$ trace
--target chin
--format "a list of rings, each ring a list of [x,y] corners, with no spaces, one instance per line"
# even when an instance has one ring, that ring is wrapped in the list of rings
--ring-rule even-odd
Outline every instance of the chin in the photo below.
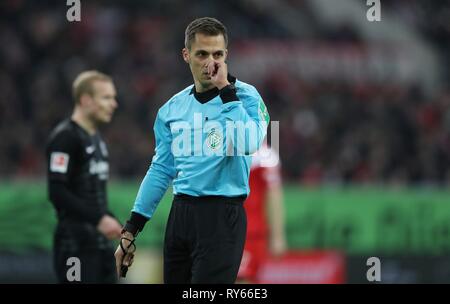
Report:
[[[109,123],[112,119],[112,117],[107,117],[103,118],[99,119],[98,123],[99,122],[101,124],[105,124]]]
[[[209,88],[213,86],[212,82],[209,80],[201,82],[201,86],[204,88]]]

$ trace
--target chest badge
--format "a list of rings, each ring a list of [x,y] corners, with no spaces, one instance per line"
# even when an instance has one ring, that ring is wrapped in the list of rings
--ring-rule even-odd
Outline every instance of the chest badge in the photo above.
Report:
[[[208,133],[206,141],[209,148],[213,150],[216,150],[221,146],[222,142],[222,138],[221,134],[217,132],[213,127],[209,133]]]

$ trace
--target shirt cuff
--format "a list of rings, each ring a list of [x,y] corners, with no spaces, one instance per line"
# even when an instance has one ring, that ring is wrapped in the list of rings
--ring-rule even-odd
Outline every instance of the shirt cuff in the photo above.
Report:
[[[98,226],[99,223],[102,218],[105,214],[104,213],[96,212],[91,214],[90,214],[88,218],[88,221],[95,226]]]
[[[145,225],[148,220],[149,219],[139,213],[133,212],[132,211],[130,219],[126,222],[126,223],[122,231],[126,231],[132,233],[136,237],[138,233],[142,231]]]
[[[230,85],[226,86],[220,90],[220,96],[224,104],[230,102],[234,101],[238,101],[240,100],[236,93],[236,89],[233,85]]]

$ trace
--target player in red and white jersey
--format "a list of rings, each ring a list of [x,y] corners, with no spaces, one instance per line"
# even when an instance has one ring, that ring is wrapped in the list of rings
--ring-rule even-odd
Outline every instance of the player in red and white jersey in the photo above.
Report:
[[[257,283],[257,274],[260,267],[268,255],[280,256],[287,250],[284,226],[284,211],[280,160],[277,152],[265,143],[258,152],[254,154],[250,174],[250,194],[244,204],[247,215],[247,233],[244,251],[238,275],[238,282]]]

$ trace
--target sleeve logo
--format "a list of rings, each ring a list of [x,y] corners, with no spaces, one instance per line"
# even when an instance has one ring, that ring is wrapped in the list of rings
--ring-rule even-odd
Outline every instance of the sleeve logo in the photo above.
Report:
[[[50,171],[52,172],[63,173],[67,173],[68,166],[69,160],[69,155],[66,153],[58,152],[55,152],[51,153],[50,167]]]
[[[267,125],[268,123],[269,125],[270,118],[268,113],[267,108],[262,100],[261,100],[259,104],[259,112],[258,110],[259,117],[261,121],[265,121]]]

